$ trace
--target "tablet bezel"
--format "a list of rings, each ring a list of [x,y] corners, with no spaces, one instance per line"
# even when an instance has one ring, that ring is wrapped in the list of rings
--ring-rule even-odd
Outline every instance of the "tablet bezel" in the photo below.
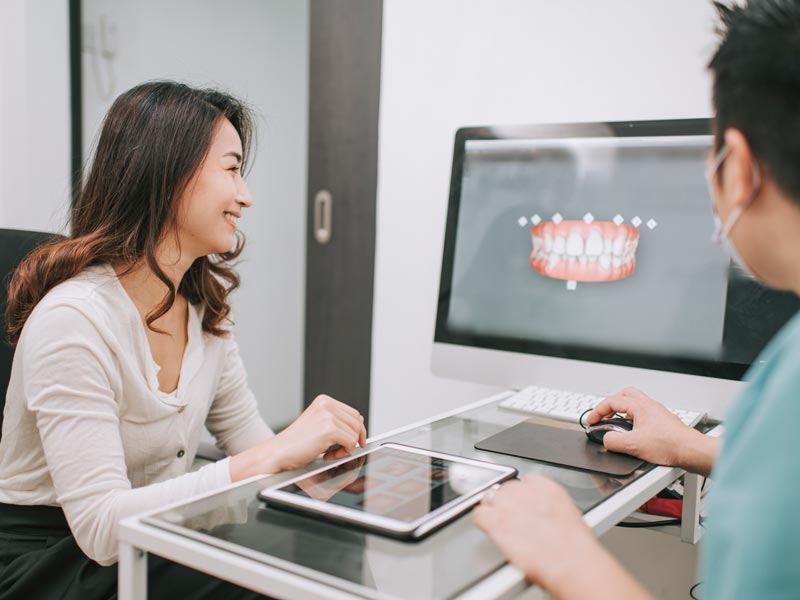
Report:
[[[482,460],[477,460],[395,443],[385,443],[355,456],[351,456],[262,490],[258,494],[260,499],[270,505],[312,516],[318,516],[339,522],[344,522],[397,537],[408,538],[420,538],[469,509],[481,499],[483,493],[492,486],[514,477],[518,472],[516,468]],[[457,497],[434,510],[413,521],[408,522],[397,519],[359,511],[349,508],[281,491],[280,489],[324,472],[382,449],[392,449],[400,451],[472,466],[498,472],[497,476],[486,483]]]

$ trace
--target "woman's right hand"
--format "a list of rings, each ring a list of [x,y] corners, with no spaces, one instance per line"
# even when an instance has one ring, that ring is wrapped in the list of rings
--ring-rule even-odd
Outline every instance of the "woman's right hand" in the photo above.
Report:
[[[253,448],[232,457],[230,465],[231,477],[234,482],[258,474],[271,473],[298,468],[305,465],[323,454],[327,461],[346,457],[353,453],[357,444],[363,448],[366,444],[366,432],[363,416],[355,409],[326,395],[320,395],[311,404],[294,422],[279,434]]]
[[[620,392],[601,401],[586,418],[586,423],[591,425],[603,419],[612,418],[616,413],[625,414],[627,418],[633,421],[633,429],[628,432],[608,432],[604,437],[604,446],[609,450],[635,456],[651,463],[672,466],[680,465],[682,461],[681,453],[698,433],[681,422],[679,418],[662,405],[636,388],[625,388]]]

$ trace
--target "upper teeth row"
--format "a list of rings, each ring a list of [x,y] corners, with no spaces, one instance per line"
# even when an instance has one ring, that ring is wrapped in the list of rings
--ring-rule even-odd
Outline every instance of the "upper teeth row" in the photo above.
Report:
[[[235,223],[237,221],[239,217],[236,216],[230,213],[225,213],[225,218],[231,222]]]
[[[612,255],[619,257],[625,254],[633,254],[638,244],[638,240],[629,240],[623,233],[612,239],[602,237],[598,231],[592,231],[585,242],[579,233],[573,232],[566,238],[559,235],[554,238],[547,234],[543,237],[533,236],[534,253],[543,250],[546,254],[550,253],[577,257],[582,255],[591,256]]]

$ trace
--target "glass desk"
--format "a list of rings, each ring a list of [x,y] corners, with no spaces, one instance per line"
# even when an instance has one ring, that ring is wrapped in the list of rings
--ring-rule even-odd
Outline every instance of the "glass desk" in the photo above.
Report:
[[[301,470],[248,480],[201,498],[123,520],[120,525],[119,596],[122,600],[146,598],[146,551],[277,598],[405,598],[419,600],[454,598],[504,598],[524,590],[527,585],[520,573],[506,562],[490,540],[474,526],[468,513],[419,543],[407,543],[266,507],[255,496],[260,489],[297,475]],[[510,465],[523,475],[537,471],[563,484],[585,514],[585,521],[599,536],[638,508],[645,501],[683,474],[681,469],[647,466],[621,480],[473,449],[474,443],[524,420],[526,416],[497,408],[497,404],[509,394],[505,393],[369,440],[368,447],[389,441]],[[322,461],[316,461],[303,470],[318,467]],[[548,421],[557,426],[574,427],[578,426]]]

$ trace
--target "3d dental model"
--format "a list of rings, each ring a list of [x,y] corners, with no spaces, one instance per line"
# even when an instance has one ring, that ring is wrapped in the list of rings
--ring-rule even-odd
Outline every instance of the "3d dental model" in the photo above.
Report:
[[[593,222],[588,224],[582,221],[561,221],[560,223],[548,222],[541,223],[531,228],[533,251],[530,258],[532,267],[540,274],[548,277],[570,281],[593,282],[613,281],[625,278],[634,272],[636,262],[635,253],[638,244],[640,233],[636,227],[626,224],[617,225],[612,222]]]

